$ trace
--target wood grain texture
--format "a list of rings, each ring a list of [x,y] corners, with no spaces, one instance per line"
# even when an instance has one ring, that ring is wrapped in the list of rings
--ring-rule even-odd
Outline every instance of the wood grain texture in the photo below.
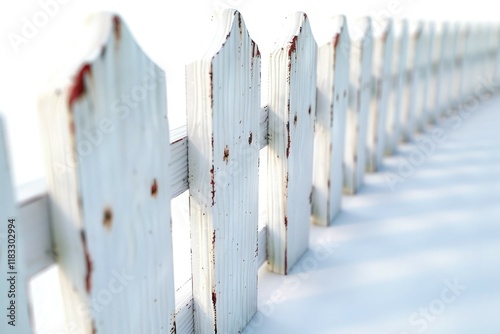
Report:
[[[120,18],[103,13],[88,21],[101,37],[99,43],[93,46],[92,58],[79,69],[71,84],[65,84],[43,96],[40,101],[42,132],[44,136],[50,209],[57,258],[62,274],[61,278],[67,323],[74,333],[171,333],[175,331],[173,266],[170,212],[171,188],[169,130],[167,117],[164,74],[141,50]]]
[[[339,16],[334,23],[336,27],[332,36],[331,41],[318,48],[317,80],[316,117],[314,145],[314,162],[312,208],[313,222],[318,225],[329,226],[341,208],[341,204],[343,184],[343,177],[342,162],[344,154],[346,117],[347,110],[349,83],[349,36],[345,16]]]
[[[382,159],[384,155],[385,139],[385,131],[389,98],[392,82],[392,61],[394,39],[393,32],[393,23],[392,19],[385,20],[383,28],[378,33],[373,35],[372,85],[372,90],[368,118],[367,149],[367,161],[366,168],[367,172],[376,172],[382,163]]]
[[[203,59],[186,67],[189,176],[194,310],[194,327],[196,333],[239,333],[257,311],[258,229],[258,169],[260,142],[260,54],[256,45],[251,39],[240,14],[233,10],[225,10],[218,17],[220,28],[211,48]]]
[[[401,20],[396,20],[394,23],[394,38],[393,57],[391,70],[393,83],[389,95],[388,108],[385,131],[385,154],[390,155],[394,154],[401,136],[400,134],[401,128],[400,123],[403,98],[403,93],[405,89],[406,81],[406,68],[408,48],[408,21],[405,19]]]
[[[268,101],[269,105],[268,189],[268,269],[279,274],[287,274],[296,262],[308,248],[311,207],[314,132],[314,119],[316,111],[316,76],[317,46],[311,31],[307,16],[303,13],[297,13],[287,18],[290,30],[284,41],[270,56]]]
[[[367,17],[357,21],[355,25],[350,25],[350,29],[355,37],[351,39],[350,54],[350,84],[346,131],[344,161],[344,193],[351,195],[355,194],[363,183],[366,166],[366,146],[368,126],[368,114],[371,95],[371,70],[372,62],[373,40],[371,24],[371,19]]]
[[[0,332],[7,334],[25,334],[33,333],[32,322],[30,318],[30,310],[28,288],[26,254],[29,250],[29,245],[26,236],[27,232],[24,228],[26,224],[22,217],[18,215],[13,187],[13,183],[9,160],[9,155],[3,118],[0,114],[0,275],[0,306],[2,314],[0,324]],[[14,224],[14,229],[10,224]]]

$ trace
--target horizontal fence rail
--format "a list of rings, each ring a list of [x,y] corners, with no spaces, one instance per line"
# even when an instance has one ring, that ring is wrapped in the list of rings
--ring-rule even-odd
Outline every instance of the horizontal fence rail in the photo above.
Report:
[[[0,125],[0,210],[4,225],[15,216],[19,221],[16,247],[17,327],[0,327],[3,333],[33,333],[27,282],[37,273],[55,263],[60,267],[67,330],[73,333],[241,333],[257,310],[257,271],[266,261],[269,271],[287,275],[308,247],[310,222],[329,227],[341,209],[342,194],[352,195],[361,189],[365,172],[376,172],[383,164],[383,156],[396,154],[399,142],[415,140],[415,133],[426,131],[428,125],[466,113],[464,106],[497,93],[500,76],[500,26],[387,20],[382,24],[367,18],[349,24],[344,16],[337,17],[328,42],[317,46],[306,13],[296,13],[288,18],[289,33],[279,37],[276,50],[263,56],[247,30],[241,13],[229,9],[217,16],[221,27],[206,57],[186,66],[187,126],[169,132],[164,73],[139,47],[124,22],[114,14],[95,15],[94,58],[84,60],[73,78],[41,95],[40,107],[48,189],[35,185],[19,190],[16,208],[3,130]],[[189,190],[192,258],[192,279],[175,292],[171,220],[171,199]],[[258,229],[259,177],[267,177],[267,226]],[[6,269],[13,223],[8,233],[0,231],[0,265]],[[261,62],[268,62],[268,91],[261,93]],[[259,151],[267,146],[267,175],[259,174]],[[132,112],[121,99],[123,92],[137,97],[137,109]],[[109,298],[111,307],[97,310],[92,301]],[[11,286],[1,281],[2,297]],[[1,305],[5,310],[10,306],[2,299]],[[100,129],[104,136],[88,129]]]

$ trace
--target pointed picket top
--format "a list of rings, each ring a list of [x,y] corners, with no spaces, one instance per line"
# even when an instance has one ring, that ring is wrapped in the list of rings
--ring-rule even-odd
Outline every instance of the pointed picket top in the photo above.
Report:
[[[349,38],[345,16],[338,16],[332,19],[332,30],[329,42],[318,47],[317,84],[317,99],[315,132],[312,210],[313,222],[319,225],[327,226],[332,223],[334,218],[340,210],[343,184],[342,160],[344,153],[345,130],[349,85]]]
[[[382,28],[375,32],[373,38],[374,42],[372,72],[372,90],[369,114],[368,119],[367,150],[367,163],[366,168],[368,172],[373,172],[377,171],[382,162],[384,151],[385,140],[384,135],[386,123],[389,96],[392,83],[391,72],[394,40],[393,31],[393,20],[390,17],[383,22]]]
[[[366,166],[366,145],[368,126],[368,113],[371,94],[371,73],[373,40],[371,24],[371,19],[368,17],[364,17],[349,25],[351,37],[350,60],[350,80],[349,103],[347,118],[344,160],[344,193],[349,194],[355,194],[363,183]]]
[[[385,152],[387,155],[391,155],[395,152],[396,148],[399,143],[400,133],[400,127],[402,106],[406,75],[406,68],[408,48],[408,35],[409,25],[406,19],[396,20],[393,25],[394,29],[394,48],[392,66],[392,73],[393,83],[391,87],[388,105],[388,111],[386,123],[385,148]]]
[[[260,141],[260,52],[249,35],[241,14],[234,10],[224,10],[217,17],[220,29],[204,58],[186,66],[187,119],[189,180],[194,318],[194,332],[199,333],[240,333],[257,311],[257,285],[258,263],[258,221],[258,193],[259,177],[258,170]]]
[[[312,190],[314,130],[314,122],[316,111],[316,90],[317,46],[311,31],[306,13],[296,13],[288,18],[290,28],[284,42],[271,54],[269,65],[269,88],[268,95],[269,117],[268,179],[268,266],[269,270],[286,275],[296,262],[308,248]]]
[[[123,21],[117,15],[101,14],[92,17],[88,24],[91,33],[86,55],[78,60],[81,64],[69,83],[63,79],[57,88],[43,95],[40,102],[42,129],[44,133],[48,186],[56,252],[60,268],[67,323],[79,333],[106,332],[147,332],[170,333],[175,330],[172,243],[170,220],[170,162],[169,133],[166,105],[164,73],[141,50]],[[95,306],[95,299],[113,303],[113,307]]]

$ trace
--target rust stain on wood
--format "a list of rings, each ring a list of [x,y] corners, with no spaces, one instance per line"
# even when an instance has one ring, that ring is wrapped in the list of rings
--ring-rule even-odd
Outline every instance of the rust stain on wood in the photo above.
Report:
[[[215,192],[216,194],[215,187],[215,182],[214,171],[214,167],[213,164],[210,170],[211,178],[210,184],[211,183],[212,205],[213,207],[215,203]]]
[[[103,218],[103,226],[109,230],[111,229],[113,221],[113,215],[112,211],[110,207],[106,207],[104,211]]]
[[[82,230],[80,235],[83,247],[85,259],[86,266],[85,285],[87,293],[90,293],[91,289],[91,278],[93,267],[92,261],[90,255],[88,251],[86,237],[85,232]]]
[[[249,145],[250,144],[252,143],[253,135],[251,131],[250,130],[248,141]]]
[[[121,39],[121,24],[120,19],[119,17],[115,15],[113,18],[113,26],[114,34],[116,39],[119,40]]]
[[[287,142],[286,155],[287,159],[289,157],[291,142],[290,129],[289,122],[286,123],[287,135]]]
[[[227,165],[228,164],[229,158],[229,149],[227,145],[226,145],[224,149],[223,157],[223,161],[225,161]]]
[[[82,95],[84,95],[86,91],[85,88],[84,78],[86,74],[91,74],[91,69],[90,64],[86,63],[80,69],[77,74],[69,91],[69,96],[68,103],[71,110],[71,108],[75,101],[79,99]]]
[[[151,186],[151,196],[154,198],[156,198],[158,190],[158,186],[156,178],[153,180],[153,184]]]

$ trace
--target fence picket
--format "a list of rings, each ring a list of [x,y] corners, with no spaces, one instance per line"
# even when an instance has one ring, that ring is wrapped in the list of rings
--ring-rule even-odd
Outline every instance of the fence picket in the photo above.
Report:
[[[385,130],[389,97],[392,81],[392,60],[394,39],[393,32],[393,23],[392,19],[387,19],[382,30],[379,34],[373,36],[372,84],[371,103],[370,103],[368,119],[369,119],[367,138],[367,163],[366,167],[368,172],[376,172],[381,164],[384,155],[385,137]]]
[[[344,154],[345,138],[345,130],[349,83],[349,36],[345,16],[336,17],[337,29],[333,34],[332,40],[318,48],[316,116],[314,147],[314,156],[313,191],[312,204],[313,220],[316,224],[326,226],[332,223],[333,219],[340,210],[343,184],[342,159]]]
[[[169,131],[166,108],[164,73],[141,51],[121,18],[103,13],[91,21],[98,34],[91,49],[96,56],[82,66],[70,85],[66,84],[44,95],[39,102],[43,127],[51,216],[57,260],[62,272],[61,279],[66,312],[67,330],[76,333],[171,333],[175,331],[173,266],[170,212],[171,187]]]
[[[416,129],[417,121],[417,106],[420,106],[418,101],[421,97],[419,96],[420,74],[419,68],[422,60],[422,35],[423,26],[422,22],[411,22],[409,30],[408,54],[405,73],[405,83],[404,87],[401,117],[401,140],[409,142],[413,140]]]
[[[407,54],[408,50],[408,20],[396,20],[394,24],[395,35],[394,40],[393,57],[391,70],[393,83],[389,95],[387,118],[386,122],[385,145],[385,153],[388,155],[393,155],[399,142],[400,134],[400,122],[403,98],[403,94],[405,87]]]
[[[240,13],[233,10],[224,10],[219,17],[220,25],[219,33],[206,57],[186,67],[188,127],[188,148],[194,309],[194,329],[196,333],[239,333],[257,310],[258,230],[258,167],[260,143],[260,54],[256,45],[250,38]]]
[[[350,53],[350,85],[347,118],[346,133],[346,142],[344,158],[344,193],[352,195],[356,193],[363,182],[366,165],[366,146],[368,122],[368,113],[371,94],[371,73],[373,42],[371,23],[371,19],[367,17],[359,20],[354,25],[350,25],[350,30],[355,37],[351,38]]]
[[[287,274],[296,262],[308,248],[311,210],[314,131],[314,122],[316,110],[316,80],[317,46],[309,25],[307,16],[303,13],[297,13],[288,18],[290,31],[283,45],[271,54],[269,65],[269,90],[268,94],[269,112],[268,183],[268,213],[269,217],[268,232],[268,269],[281,274]]]

